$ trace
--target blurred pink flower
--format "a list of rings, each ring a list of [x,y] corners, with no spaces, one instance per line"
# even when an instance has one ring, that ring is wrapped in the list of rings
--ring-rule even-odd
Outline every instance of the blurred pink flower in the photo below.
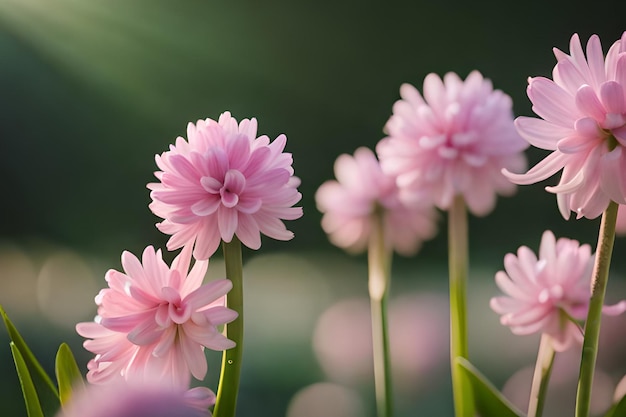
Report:
[[[194,256],[198,259],[208,259],[217,249],[222,239],[229,243],[235,234],[246,247],[257,249],[261,246],[261,233],[278,240],[290,240],[294,234],[287,230],[282,220],[293,220],[302,216],[302,207],[293,207],[302,197],[298,191],[299,179],[293,176],[292,159],[291,154],[283,152],[286,142],[286,135],[280,135],[271,143],[267,136],[257,137],[257,121],[245,119],[239,123],[226,111],[217,122],[211,119],[199,120],[196,125],[189,123],[187,129],[187,141],[179,136],[168,152],[156,156],[156,162],[160,170],[154,174],[160,182],[148,184],[152,201],[150,208],[158,216],[166,220],[156,225],[161,231],[172,236],[166,245],[170,251],[195,242]]]
[[[545,231],[542,237],[539,252],[539,258],[527,247],[523,246],[518,249],[517,256],[510,253],[504,257],[505,272],[500,270],[495,276],[496,284],[507,295],[491,298],[490,306],[495,312],[502,315],[500,321],[504,325],[509,326],[514,334],[523,335],[540,332],[551,335],[555,351],[563,351],[569,348],[574,341],[581,342],[583,338],[581,330],[572,320],[585,320],[589,305],[591,276],[594,259],[589,244],[580,245],[578,241],[562,238],[557,240],[551,231]],[[616,315],[626,310],[626,301],[622,301],[615,305],[602,307],[605,314]]]
[[[492,211],[496,202],[496,194],[511,195],[516,189],[501,173],[502,168],[522,171],[526,166],[526,159],[522,152],[528,145],[516,132],[513,124],[512,99],[500,90],[493,90],[491,81],[483,78],[479,72],[473,71],[464,82],[455,73],[447,73],[442,80],[435,74],[430,74],[424,79],[423,96],[410,84],[402,84],[400,91],[401,99],[393,105],[393,114],[385,126],[388,136],[379,143],[376,149],[384,171],[397,175],[403,198],[414,200],[432,200],[440,209],[447,210],[456,195],[462,195],[471,211],[476,215],[485,215]]]
[[[542,77],[530,78],[527,93],[533,105],[533,111],[542,118],[518,117],[516,123],[519,133],[534,147],[554,151],[525,174],[504,173],[516,184],[531,184],[544,180],[563,169],[559,184],[545,189],[557,195],[557,203],[562,216],[567,219],[572,211],[577,212],[577,217],[595,218],[605,210],[611,200],[626,205],[626,96],[626,31],[621,40],[614,43],[604,59],[599,37],[594,35],[588,40],[585,57],[578,35],[574,33],[570,42],[570,56],[555,48],[557,63],[553,71],[553,80]]]
[[[383,173],[374,153],[369,149],[362,147],[355,151],[354,157],[346,154],[341,155],[337,158],[334,168],[337,181],[328,181],[321,185],[315,196],[318,209],[323,213],[322,226],[333,244],[353,252],[366,250],[371,232],[372,218],[378,210],[382,213],[386,242],[393,250],[406,255],[416,252],[422,241],[433,237],[436,231],[434,206],[426,205],[408,205],[400,201],[394,177]]]
[[[74,392],[70,402],[64,406],[63,410],[57,414],[57,417],[196,417],[210,417],[209,407],[215,403],[215,394],[207,388],[201,387],[186,390],[182,388],[175,388],[166,384],[162,384],[157,380],[141,383],[134,383],[128,384],[123,382],[118,384],[98,385],[87,385],[84,389]]]
[[[171,268],[163,261],[161,251],[149,246],[144,250],[141,262],[129,252],[122,253],[122,263],[125,273],[110,269],[105,277],[109,287],[101,291],[96,298],[98,313],[95,322],[79,323],[76,327],[78,334],[89,339],[84,342],[84,348],[97,355],[88,364],[88,380],[93,383],[101,383],[121,377],[127,380],[145,380],[147,376],[169,380],[175,386],[189,386],[190,374],[199,379],[203,379],[207,371],[207,364],[203,349],[224,350],[233,347],[234,343],[219,332],[217,326],[230,322],[237,317],[237,313],[224,306],[225,295],[232,287],[230,280],[218,280],[202,285],[209,261],[196,261],[190,272],[191,246],[186,247],[174,260]]]

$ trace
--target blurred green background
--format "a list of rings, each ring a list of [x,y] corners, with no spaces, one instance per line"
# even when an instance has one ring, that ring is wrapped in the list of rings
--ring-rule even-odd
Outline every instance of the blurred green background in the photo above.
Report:
[[[331,247],[321,229],[313,198],[317,186],[333,176],[332,165],[339,153],[351,153],[359,146],[375,147],[403,81],[420,87],[427,73],[458,72],[463,78],[475,68],[513,98],[516,115],[532,115],[525,93],[527,76],[550,75],[554,62],[551,47],[567,50],[570,36],[577,31],[585,43],[592,32],[601,36],[605,52],[626,28],[624,1],[438,1],[314,1],[28,0],[0,0],[0,176],[3,190],[0,207],[0,299],[43,361],[50,361],[59,342],[69,340],[83,366],[88,359],[73,331],[73,323],[94,317],[93,297],[103,285],[106,268],[120,269],[119,256],[124,249],[139,254],[148,243],[163,248],[167,239],[153,227],[158,220],[147,208],[150,199],[146,184],[153,181],[154,157],[185,132],[187,123],[229,111],[238,119],[257,117],[260,132],[273,138],[285,132],[297,175],[302,179],[304,217],[287,225],[297,236],[289,243],[264,240],[261,253],[246,252],[251,318],[246,320],[248,335],[239,415],[305,417],[292,399],[310,394],[312,403],[346,404],[344,416],[373,416],[373,394],[368,377],[332,374],[323,363],[321,341],[315,338],[327,309],[346,299],[366,296],[364,257],[351,257]],[[502,257],[524,243],[536,250],[543,229],[595,245],[598,221],[563,221],[558,212],[554,196],[535,185],[520,188],[516,197],[501,200],[491,217],[470,220],[472,272],[470,307],[474,306],[472,352],[479,367],[500,386],[520,368],[532,364],[536,339],[512,337],[485,304],[497,292],[492,275],[502,267]],[[442,219],[440,235],[412,259],[398,259],[394,272],[393,297],[417,297],[427,306],[445,304],[446,278],[445,215]],[[405,376],[398,397],[398,416],[450,415],[452,409],[445,359],[424,357],[429,370]],[[25,415],[4,333],[0,342],[1,387],[7,398],[0,400],[0,416]],[[626,369],[626,360],[617,353],[606,366],[610,392]],[[614,269],[617,289],[626,270],[625,242],[617,241]],[[211,355],[210,385],[215,382],[220,356]],[[418,333],[415,339],[446,337],[445,319],[433,337]],[[323,383],[322,400],[305,390],[315,383]],[[531,165],[545,155],[540,151],[528,150]],[[421,324],[431,325],[445,315],[445,305],[434,317]],[[528,346],[516,356],[505,354],[518,345]],[[220,277],[219,260],[210,269]],[[418,322],[424,311],[411,310]]]

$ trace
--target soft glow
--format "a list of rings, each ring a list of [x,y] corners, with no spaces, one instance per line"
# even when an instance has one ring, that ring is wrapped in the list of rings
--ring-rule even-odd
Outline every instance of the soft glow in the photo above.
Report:
[[[321,416],[330,417],[362,417],[366,415],[364,405],[362,400],[355,391],[343,386],[332,383],[317,383],[304,388],[295,394],[288,407],[287,412],[287,417],[317,417]]]
[[[39,306],[45,317],[57,324],[73,329],[76,321],[90,317],[94,312],[93,297],[97,292],[98,288],[93,272],[85,260],[76,253],[67,250],[52,253],[45,261],[39,273],[37,284],[37,297]]]

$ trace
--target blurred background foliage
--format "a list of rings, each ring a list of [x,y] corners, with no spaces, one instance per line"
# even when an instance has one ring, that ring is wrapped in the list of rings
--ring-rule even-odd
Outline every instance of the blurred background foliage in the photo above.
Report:
[[[291,398],[316,397],[305,388],[319,381],[328,404],[345,402],[363,416],[372,415],[372,392],[367,378],[333,376],[325,367],[313,336],[326,309],[349,297],[366,296],[364,257],[349,257],[331,247],[321,229],[313,195],[319,184],[333,176],[332,165],[339,153],[351,153],[359,146],[375,147],[403,81],[420,87],[427,73],[457,72],[463,78],[475,68],[513,98],[516,115],[532,115],[525,93],[527,76],[550,76],[554,62],[551,47],[567,50],[570,36],[577,31],[584,43],[593,32],[599,34],[605,50],[626,30],[624,1],[538,1],[366,1],[61,0],[0,0],[0,176],[3,190],[0,207],[0,300],[45,361],[62,340],[69,340],[83,363],[88,359],[73,331],[73,323],[94,317],[92,297],[103,286],[105,269],[118,268],[122,249],[139,254],[148,243],[164,248],[167,237],[155,230],[146,183],[154,181],[154,157],[185,132],[187,123],[229,111],[238,119],[257,117],[260,132],[273,138],[285,132],[297,175],[301,178],[305,217],[288,225],[297,237],[288,243],[265,240],[261,255],[246,251],[247,269],[259,276],[248,279],[252,316],[246,323],[248,334],[240,415],[304,417]],[[500,386],[518,369],[531,363],[536,340],[516,338],[500,327],[485,303],[497,291],[492,279],[504,256],[524,243],[535,250],[545,229],[595,245],[598,221],[564,221],[557,211],[555,197],[538,185],[522,187],[514,198],[500,199],[495,212],[487,218],[470,218],[473,296],[477,315],[469,318],[475,337],[472,349],[479,367]],[[446,250],[445,219],[442,215],[441,233],[413,259],[397,259],[393,291],[396,296],[434,294],[424,306],[446,292]],[[399,394],[399,416],[449,415],[451,408],[445,360],[429,374],[409,376]],[[0,414],[18,416],[24,413],[6,341],[0,341],[2,388],[10,400],[0,400]],[[614,270],[618,286],[626,266],[625,243],[617,240]],[[505,355],[499,363],[492,357],[513,344],[531,347],[517,359]],[[624,358],[608,365],[613,386],[625,371]],[[528,150],[531,165],[544,156],[542,151]],[[210,356],[214,362],[210,384],[215,382],[220,356]]]

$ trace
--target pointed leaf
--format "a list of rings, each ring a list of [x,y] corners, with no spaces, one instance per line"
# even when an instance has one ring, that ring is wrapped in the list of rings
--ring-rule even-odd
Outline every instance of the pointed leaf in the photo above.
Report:
[[[66,343],[62,343],[58,350],[55,362],[55,368],[61,403],[62,405],[67,403],[71,396],[73,389],[79,385],[84,386],[83,380],[79,368],[69,347]]]
[[[502,395],[470,362],[463,358],[458,357],[455,362],[463,371],[472,384],[476,409],[479,415],[483,417],[520,417],[524,415]]]
[[[20,352],[36,384],[36,380],[39,378],[48,389],[58,398],[58,392],[52,380],[45,371],[32,352],[16,328],[8,317],[1,305],[0,307],[0,314],[1,314],[5,325],[12,341]]]
[[[619,402],[615,403],[608,411],[605,415],[604,417],[626,417],[626,396],[625,396],[621,398]]]
[[[15,347],[19,352],[29,372],[30,377],[37,392],[40,404],[45,416],[54,416],[60,406],[58,391],[52,380],[35,357],[13,323],[11,322],[1,305],[0,308],[0,315],[1,315],[10,337]]]
[[[10,346],[23,394],[28,417],[44,417],[43,413],[32,379],[25,361],[15,343],[11,342]]]

